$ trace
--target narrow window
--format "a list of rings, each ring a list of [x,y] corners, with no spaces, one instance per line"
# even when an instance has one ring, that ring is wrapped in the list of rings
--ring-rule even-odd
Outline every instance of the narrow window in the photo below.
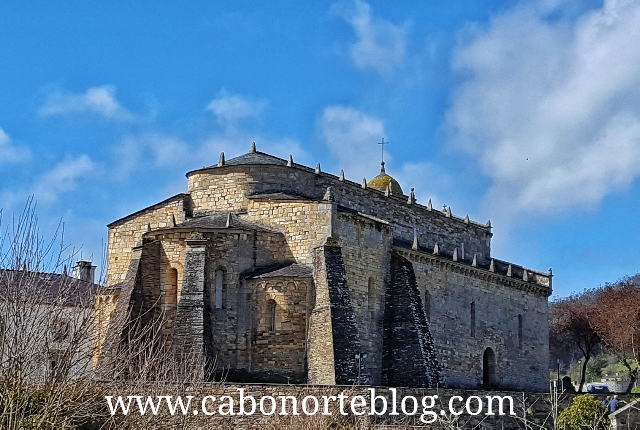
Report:
[[[268,331],[273,332],[275,332],[276,328],[276,318],[277,306],[276,302],[272,299],[270,299],[267,304],[267,325]]]
[[[425,316],[428,322],[430,322],[430,315],[431,299],[430,294],[428,290],[425,290],[423,300],[423,307]]]
[[[475,302],[472,302],[471,305],[470,309],[471,329],[471,337],[475,339],[476,333],[476,309]]]
[[[172,310],[176,306],[177,302],[177,294],[178,274],[177,269],[173,268],[169,270],[167,282],[168,280],[166,295],[166,299],[167,310]]]
[[[368,283],[368,303],[367,310],[369,318],[370,323],[374,322],[375,316],[375,299],[374,282],[373,278],[369,278]]]
[[[523,317],[520,313],[518,316],[518,343],[520,348],[522,348],[523,344]]]
[[[215,273],[215,309],[222,309],[223,305],[223,288],[224,272],[221,270],[217,270]]]

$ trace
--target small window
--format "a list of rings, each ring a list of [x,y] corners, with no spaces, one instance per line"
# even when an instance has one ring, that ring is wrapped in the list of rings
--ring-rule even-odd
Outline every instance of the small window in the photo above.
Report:
[[[431,298],[429,290],[425,290],[423,298],[423,307],[425,316],[428,322],[430,322],[430,318]]]
[[[273,332],[277,331],[276,330],[277,306],[277,304],[273,299],[269,299],[267,303],[267,325],[268,331]]]
[[[367,308],[370,323],[374,322],[375,314],[375,291],[374,280],[371,276],[368,281],[368,285]]]
[[[472,302],[470,308],[471,331],[471,334],[470,332],[472,338],[475,338],[476,334],[476,307],[475,302]]]
[[[215,273],[215,309],[222,309],[223,305],[224,291],[223,292],[224,284],[224,271],[218,269]]]
[[[56,342],[63,342],[69,340],[70,330],[70,324],[68,320],[58,319],[53,322],[51,329],[52,340]]]
[[[166,299],[167,307],[176,306],[177,302],[178,273],[176,268],[170,268],[168,275],[168,281]]]
[[[520,348],[524,347],[523,346],[523,317],[520,313],[518,316],[518,343]]]

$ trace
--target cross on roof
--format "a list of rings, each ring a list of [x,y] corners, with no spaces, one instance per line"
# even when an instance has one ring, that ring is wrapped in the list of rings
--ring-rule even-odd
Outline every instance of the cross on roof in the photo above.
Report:
[[[385,142],[383,137],[382,140],[382,141],[377,144],[381,145],[381,160],[383,164],[384,162],[384,145],[389,144],[389,142]]]

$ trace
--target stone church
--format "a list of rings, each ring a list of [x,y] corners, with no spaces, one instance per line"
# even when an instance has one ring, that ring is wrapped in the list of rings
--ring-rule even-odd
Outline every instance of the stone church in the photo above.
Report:
[[[364,384],[398,386],[442,386],[473,389],[483,387],[524,390],[545,390],[548,386],[548,297],[551,293],[551,272],[539,272],[491,257],[491,223],[479,223],[453,214],[448,206],[441,210],[417,203],[412,189],[408,194],[382,167],[378,177],[358,183],[321,171],[320,163],[314,169],[255,150],[255,142],[247,154],[226,161],[223,153],[216,165],[188,172],[188,190],[108,224],[108,288],[113,298],[112,309],[135,309],[164,314],[162,330],[172,348],[202,354],[208,363],[216,363],[212,378],[223,372],[229,382],[284,382],[318,384]]]

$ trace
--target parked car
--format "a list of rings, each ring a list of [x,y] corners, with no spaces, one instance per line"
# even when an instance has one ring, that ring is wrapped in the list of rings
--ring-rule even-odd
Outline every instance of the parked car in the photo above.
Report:
[[[588,393],[597,394],[601,394],[610,393],[609,387],[605,384],[601,383],[591,383],[587,385],[587,391]]]

